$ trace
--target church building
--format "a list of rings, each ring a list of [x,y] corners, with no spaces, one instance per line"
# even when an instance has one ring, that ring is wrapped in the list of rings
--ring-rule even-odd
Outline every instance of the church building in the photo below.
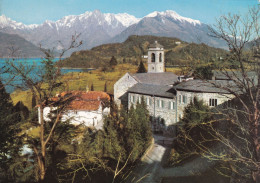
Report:
[[[184,108],[196,97],[211,107],[214,107],[228,101],[234,97],[229,93],[216,87],[216,83],[223,83],[223,80],[213,80],[207,81],[197,80],[193,80],[193,78],[184,78],[171,72],[165,72],[165,65],[164,48],[156,41],[148,47],[148,73],[134,73],[136,74],[127,73],[116,82],[114,86],[114,99],[117,105],[121,105],[128,108],[140,101],[144,98],[151,117],[154,130],[160,129],[162,130],[172,128],[183,116]]]

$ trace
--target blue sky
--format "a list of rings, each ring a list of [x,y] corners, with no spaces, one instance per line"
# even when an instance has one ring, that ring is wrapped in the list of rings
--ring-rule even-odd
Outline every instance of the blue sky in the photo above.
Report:
[[[248,7],[257,6],[260,0],[0,0],[0,14],[3,14],[12,19],[27,24],[38,24],[43,23],[46,19],[55,21],[67,15],[76,15],[81,14],[87,11],[91,11],[98,9],[104,13],[121,13],[125,12],[140,18],[154,11],[174,10],[179,14],[183,16],[199,20],[205,23],[213,24],[216,18],[229,12],[234,13],[245,13],[248,9]]]

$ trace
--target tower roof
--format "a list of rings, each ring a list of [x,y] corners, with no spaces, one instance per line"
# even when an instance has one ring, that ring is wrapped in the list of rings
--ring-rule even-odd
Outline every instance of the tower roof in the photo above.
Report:
[[[163,48],[162,44],[161,46],[156,40],[154,43],[149,45],[149,48]]]

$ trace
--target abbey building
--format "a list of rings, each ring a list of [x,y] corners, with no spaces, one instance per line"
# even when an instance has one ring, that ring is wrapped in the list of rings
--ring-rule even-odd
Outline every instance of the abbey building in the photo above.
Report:
[[[216,72],[213,80],[206,81],[198,80],[191,78],[185,78],[182,76],[178,76],[171,72],[165,72],[164,47],[155,41],[155,43],[151,44],[148,49],[148,73],[134,73],[136,74],[127,73],[114,84],[114,97],[115,101],[118,105],[122,105],[129,108],[130,106],[140,102],[142,97],[144,98],[152,120],[154,130],[159,128],[166,129],[172,127],[182,118],[185,107],[196,97],[200,100],[203,100],[205,104],[209,105],[210,107],[214,107],[229,101],[233,98],[233,95],[223,89],[215,86],[231,83],[224,77],[221,79],[221,74]]]

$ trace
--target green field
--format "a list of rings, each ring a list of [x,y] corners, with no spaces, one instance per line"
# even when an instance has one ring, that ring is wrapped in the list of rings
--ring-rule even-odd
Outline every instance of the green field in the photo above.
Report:
[[[137,67],[129,64],[121,64],[117,66],[116,66],[114,70],[115,71],[107,72],[103,72],[100,70],[96,70],[86,73],[88,72],[83,72],[79,73],[77,72],[73,72],[66,74],[62,76],[62,81],[64,85],[62,90],[70,91],[77,90],[86,91],[88,86],[89,90],[90,90],[92,83],[95,91],[104,91],[104,87],[106,82],[107,84],[107,92],[111,94],[113,94],[113,87],[115,82],[126,73],[128,72],[132,73],[136,73]],[[25,104],[24,105],[31,109],[32,96],[30,91],[29,90],[25,91],[17,90],[10,94],[14,104],[15,104],[20,101],[21,101]],[[55,91],[58,92],[63,92],[61,91]]]

